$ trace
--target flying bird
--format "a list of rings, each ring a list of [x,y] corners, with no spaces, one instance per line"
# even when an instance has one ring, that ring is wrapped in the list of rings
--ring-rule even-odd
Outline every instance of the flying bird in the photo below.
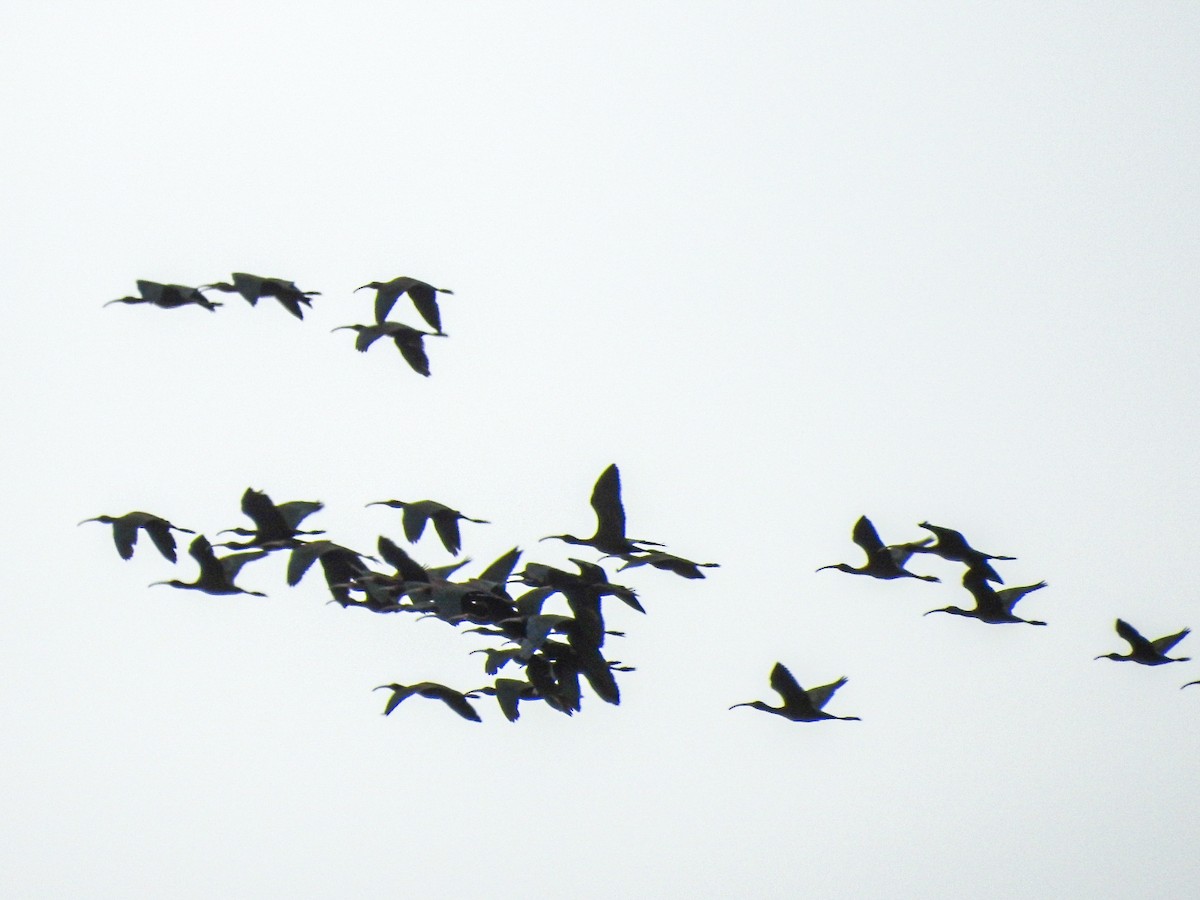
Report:
[[[201,294],[198,288],[174,284],[165,284],[144,280],[136,281],[140,297],[128,296],[109,301],[104,306],[114,303],[135,304],[147,303],[162,308],[168,309],[191,305],[197,305],[212,311],[223,304],[211,302]]]
[[[937,540],[931,546],[927,541],[906,545],[902,545],[916,553],[929,553],[937,555],[947,560],[962,562],[984,574],[987,580],[1003,584],[1003,580],[989,564],[988,560],[1014,560],[1016,557],[989,554],[975,549],[969,545],[962,533],[952,529],[934,525],[922,521],[918,526],[933,533]]]
[[[704,579],[704,574],[700,571],[700,567],[720,567],[715,563],[699,563],[688,560],[663,551],[649,551],[641,555],[625,557],[626,561],[617,571],[623,571],[629,568],[645,565],[649,565],[662,570],[669,571],[688,579]]]
[[[200,572],[196,582],[185,582],[178,580],[154,582],[149,586],[166,585],[178,588],[196,590],[215,595],[248,594],[261,597],[266,595],[260,592],[245,590],[233,584],[242,566],[251,561],[261,558],[266,555],[265,551],[242,553],[217,558],[208,539],[202,533],[191,542],[189,553],[200,566]]]
[[[893,579],[903,577],[910,577],[925,581],[937,582],[941,580],[935,576],[919,575],[906,570],[904,566],[914,551],[914,547],[932,542],[932,538],[903,545],[884,546],[875,528],[865,515],[858,519],[852,531],[852,540],[867,553],[867,564],[857,568],[845,563],[833,564],[821,567],[817,571],[833,569],[854,574],[859,574],[881,579]]]
[[[387,282],[371,282],[356,289],[356,291],[370,288],[376,290],[375,310],[376,322],[382,325],[399,297],[407,293],[422,318],[439,333],[442,333],[440,314],[436,298],[437,293],[454,294],[452,290],[433,287],[427,283],[411,277],[402,276]]]
[[[386,705],[383,715],[388,715],[402,702],[409,697],[416,695],[441,701],[465,719],[477,722],[482,721],[477,712],[469,702],[468,698],[477,699],[479,691],[460,692],[441,684],[430,682],[422,682],[408,686],[394,683],[377,687],[373,690],[389,689],[393,692]]]
[[[176,526],[163,517],[140,511],[134,511],[118,517],[103,515],[83,520],[78,525],[87,522],[99,522],[112,525],[114,542],[122,559],[128,560],[132,557],[137,540],[139,530],[145,530],[161,554],[171,562],[177,562],[176,543],[172,530],[192,534],[196,531]]]
[[[448,337],[444,332],[425,332],[397,322],[385,322],[373,325],[365,325],[357,324],[337,327],[331,331],[348,329],[355,330],[358,334],[355,346],[359,352],[364,352],[377,340],[382,337],[389,337],[394,341],[402,356],[411,368],[419,374],[428,377],[430,373],[429,362],[423,343],[423,338],[429,336]]]
[[[230,533],[251,537],[249,541],[241,543],[228,543],[221,545],[235,549],[261,548],[270,550],[293,546],[297,541],[297,535],[324,534],[321,530],[309,531],[298,530],[300,523],[307,517],[323,508],[323,503],[316,501],[291,501],[276,505],[265,492],[247,488],[242,497],[241,509],[257,526],[252,530],[241,528],[226,529],[219,533]]]
[[[1130,644],[1131,650],[1126,656],[1114,652],[1095,657],[1095,659],[1107,658],[1119,661],[1132,661],[1140,664],[1153,666],[1174,662],[1189,661],[1190,658],[1169,658],[1165,654],[1190,633],[1190,628],[1185,628],[1176,633],[1148,641],[1132,626],[1123,620],[1117,618],[1115,625],[1116,632]]]
[[[408,501],[394,500],[370,502],[366,505],[382,505],[403,510],[403,526],[406,538],[411,543],[416,543],[422,535],[428,521],[432,520],[435,529],[444,547],[449,553],[457,555],[462,547],[458,523],[460,520],[489,525],[488,521],[467,516],[459,511],[433,500]]]
[[[571,544],[589,546],[605,554],[626,558],[646,551],[644,545],[662,547],[662,544],[646,540],[625,538],[625,513],[621,498],[620,476],[616,464],[611,464],[601,474],[595,483],[590,502],[597,518],[597,529],[590,538],[582,538],[568,534],[550,535],[540,540],[557,539]]]
[[[301,291],[293,282],[281,279],[264,277],[243,273],[232,273],[233,283],[219,282],[201,286],[200,290],[212,289],[228,293],[238,293],[254,307],[261,297],[274,297],[295,317],[303,319],[302,304],[311,308],[311,297],[321,293],[313,291]]]
[[[792,721],[814,722],[831,719],[860,721],[859,717],[840,717],[824,712],[823,708],[838,689],[846,683],[847,679],[843,677],[832,683],[807,690],[803,689],[784,665],[777,661],[770,675],[770,685],[783,699],[783,706],[773,707],[760,700],[735,704],[730,709],[745,706],[782,716]]]
[[[925,613],[943,612],[966,617],[972,617],[991,624],[1020,623],[1043,626],[1048,624],[1042,621],[1021,619],[1013,613],[1013,606],[1027,594],[1048,586],[1045,581],[1032,585],[995,590],[990,586],[985,563],[981,566],[972,566],[963,574],[962,584],[972,595],[975,601],[975,607],[971,609],[950,606]]]

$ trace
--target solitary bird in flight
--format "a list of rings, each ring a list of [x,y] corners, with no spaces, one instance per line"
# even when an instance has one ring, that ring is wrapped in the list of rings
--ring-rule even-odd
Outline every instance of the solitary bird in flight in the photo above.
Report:
[[[770,675],[770,684],[783,700],[782,707],[771,707],[761,700],[735,704],[730,709],[745,706],[782,716],[792,721],[814,722],[831,719],[860,721],[859,717],[840,717],[824,712],[823,708],[837,690],[848,681],[844,676],[835,682],[808,690],[803,689],[783,664],[777,661]]]
[[[943,612],[966,617],[973,617],[990,624],[1013,623],[1022,623],[1045,626],[1046,622],[1035,620],[1026,620],[1016,616],[1013,612],[1014,605],[1027,594],[1048,586],[1045,581],[1026,586],[1005,588],[997,591],[991,587],[987,573],[982,566],[971,566],[964,574],[962,580],[963,586],[971,593],[975,600],[975,608],[965,609],[953,606],[932,610],[926,613]]]
[[[1124,620],[1117,619],[1115,625],[1116,632],[1130,644],[1131,650],[1129,654],[1123,655],[1114,652],[1097,656],[1096,659],[1106,658],[1121,661],[1132,661],[1140,664],[1154,666],[1174,662],[1187,661],[1191,658],[1169,658],[1165,654],[1190,633],[1190,628],[1185,628],[1176,633],[1152,640],[1148,640]]]
[[[387,282],[371,282],[356,289],[356,291],[370,288],[376,290],[375,310],[376,322],[382,324],[400,296],[407,293],[422,318],[439,333],[442,333],[440,314],[436,298],[437,293],[454,294],[452,290],[433,287],[427,283],[411,277],[402,276]]]
[[[222,546],[238,549],[260,548],[269,550],[290,547],[296,544],[298,535],[324,534],[321,530],[309,531],[299,531],[299,524],[310,515],[322,509],[324,504],[319,501],[290,501],[276,505],[265,492],[247,488],[242,497],[241,509],[254,523],[256,528],[252,530],[243,528],[224,529],[221,533],[230,533],[251,537],[249,541],[241,543],[227,543]]]
[[[332,331],[348,329],[355,330],[358,334],[355,346],[359,352],[364,352],[381,337],[389,337],[394,341],[402,356],[411,368],[419,374],[428,377],[430,373],[429,362],[423,343],[423,338],[427,336],[448,337],[444,332],[429,333],[397,322],[384,322],[376,325],[363,325],[359,324],[340,326]]]
[[[910,577],[925,581],[937,582],[941,580],[934,576],[916,575],[903,567],[917,547],[932,542],[932,538],[903,545],[888,546],[883,543],[871,521],[864,514],[855,524],[852,535],[853,541],[867,553],[867,563],[861,567],[856,568],[846,563],[834,564],[821,567],[817,570],[833,569],[854,574],[860,574],[882,579],[893,579],[903,577]]]
[[[122,559],[128,560],[132,557],[137,540],[139,530],[144,530],[150,537],[161,554],[171,562],[176,562],[176,542],[171,529],[190,534],[196,533],[192,530],[175,526],[165,518],[141,511],[135,511],[116,517],[105,515],[83,520],[79,524],[87,522],[100,522],[112,525],[114,542]]]
[[[165,284],[139,279],[136,283],[140,294],[138,297],[127,296],[106,302],[105,306],[115,303],[134,304],[146,303],[168,309],[191,305],[198,305],[212,311],[223,304],[211,302],[201,294],[198,288],[174,284]]]
[[[295,317],[303,319],[302,304],[311,308],[311,297],[321,293],[313,291],[301,291],[293,282],[281,279],[257,276],[245,273],[232,273],[233,283],[218,282],[202,286],[199,290],[212,289],[228,293],[238,293],[253,306],[263,297],[274,297]]]
[[[638,545],[663,546],[662,544],[646,540],[625,538],[625,513],[622,502],[619,471],[616,464],[611,464],[601,473],[594,486],[590,501],[597,519],[596,533],[588,538],[581,538],[569,534],[551,535],[540,540],[557,539],[571,544],[589,546],[605,554],[627,558],[645,552],[645,547]]]
[[[395,683],[379,686],[373,690],[389,689],[393,692],[385,707],[384,715],[388,715],[403,701],[413,695],[440,700],[465,719],[477,722],[482,721],[478,713],[469,702],[468,698],[477,699],[478,691],[461,692],[441,684],[430,682],[422,682],[408,686]]]

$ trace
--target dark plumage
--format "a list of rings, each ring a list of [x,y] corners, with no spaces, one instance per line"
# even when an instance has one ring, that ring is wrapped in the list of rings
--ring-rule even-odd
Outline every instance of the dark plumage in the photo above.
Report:
[[[843,677],[832,683],[807,690],[803,689],[783,664],[777,661],[770,675],[770,684],[783,700],[782,707],[771,707],[761,700],[735,704],[730,709],[745,706],[782,716],[792,721],[812,722],[832,719],[860,721],[859,717],[840,717],[824,712],[823,708],[838,689],[846,683],[847,679]]]
[[[230,293],[238,293],[253,306],[263,297],[273,297],[296,318],[303,319],[302,305],[311,307],[310,297],[321,293],[313,291],[301,291],[293,282],[276,278],[263,277],[244,273],[232,273],[233,283],[219,282],[202,286],[199,290],[212,289]]]
[[[201,294],[198,288],[174,284],[165,284],[139,279],[136,283],[140,294],[138,297],[127,296],[106,302],[105,306],[115,303],[134,304],[148,304],[167,309],[177,308],[189,305],[196,305],[212,311],[223,304],[211,302]]]
[[[355,346],[359,352],[364,352],[378,339],[385,336],[391,338],[410,367],[419,374],[428,377],[430,373],[429,361],[423,343],[423,338],[427,336],[448,337],[442,332],[435,333],[425,332],[397,322],[384,322],[376,325],[354,325],[340,326],[332,330],[355,330],[358,334]]]
[[[720,567],[715,563],[699,563],[688,560],[663,551],[649,551],[641,555],[626,557],[624,565],[620,566],[618,572],[629,568],[645,565],[671,572],[685,578],[694,579],[704,579],[704,574],[700,571],[700,567]]]
[[[403,510],[403,526],[406,537],[410,543],[416,543],[424,532],[427,521],[432,520],[436,531],[445,549],[452,554],[457,555],[462,547],[458,524],[459,520],[489,525],[489,521],[470,517],[437,501],[429,500],[412,501],[388,500],[368,503],[367,505],[382,505]]]
[[[384,715],[388,715],[404,700],[414,695],[440,700],[462,717],[471,721],[480,722],[481,718],[469,702],[467,698],[477,698],[478,691],[461,692],[441,684],[429,682],[422,682],[413,685],[391,684],[379,686],[373,690],[389,689],[393,692],[385,707]]]
[[[312,535],[325,533],[319,530],[311,531],[298,530],[299,524],[307,517],[323,508],[323,503],[316,501],[291,501],[276,505],[265,492],[247,488],[242,497],[241,509],[254,523],[256,528],[252,530],[241,528],[226,529],[221,532],[249,536],[252,540],[241,543],[227,543],[222,546],[238,549],[260,548],[267,549],[278,549],[292,546],[297,542],[297,535]]]
[[[402,276],[387,282],[371,282],[355,290],[376,289],[375,314],[377,323],[384,324],[387,316],[400,296],[407,293],[422,318],[438,332],[442,333],[440,314],[436,298],[437,293],[454,294],[452,290],[433,287],[427,283],[411,277]]]
[[[951,606],[940,609],[930,610],[926,615],[936,612],[943,612],[966,617],[972,617],[988,623],[996,624],[1007,623],[1025,623],[1033,625],[1046,625],[1044,621],[1022,619],[1013,613],[1014,605],[1027,594],[1048,586],[1045,581],[1022,587],[1011,587],[997,591],[988,583],[989,579],[984,567],[972,565],[964,574],[962,580],[963,585],[972,595],[975,601],[975,606],[972,610]]]
[[[984,574],[987,580],[1003,584],[1003,580],[989,564],[988,560],[1014,560],[1016,557],[988,554],[977,550],[969,545],[962,533],[952,529],[934,525],[926,521],[917,526],[933,533],[937,539],[936,543],[920,542],[907,545],[914,553],[931,553],[948,560],[962,562]]]
[[[1174,662],[1190,661],[1190,658],[1170,658],[1165,654],[1190,633],[1190,628],[1185,628],[1176,633],[1151,640],[1146,639],[1132,626],[1123,620],[1117,618],[1115,625],[1116,632],[1131,645],[1130,653],[1123,655],[1114,652],[1097,656],[1096,659],[1106,658],[1119,661],[1131,661],[1144,665],[1154,666]]]
[[[832,569],[854,574],[859,574],[881,579],[893,579],[903,577],[910,577],[925,581],[937,582],[941,580],[934,576],[916,575],[903,567],[917,547],[929,543],[933,539],[901,545],[888,546],[883,544],[875,528],[868,518],[864,514],[855,524],[852,534],[853,541],[867,553],[867,564],[857,568],[845,563],[822,566],[817,571]]]
[[[663,546],[658,543],[646,540],[625,538],[625,513],[621,497],[620,475],[616,464],[612,464],[603,471],[595,483],[590,502],[597,519],[597,527],[594,535],[588,538],[581,538],[568,534],[550,535],[541,540],[557,539],[571,544],[589,546],[603,553],[624,558],[645,552],[645,547],[638,545]]]
[[[256,596],[267,596],[260,592],[246,590],[236,586],[233,581],[245,563],[264,557],[266,552],[257,552],[243,553],[217,558],[208,539],[203,535],[198,535],[190,544],[189,553],[200,565],[200,572],[196,581],[191,583],[175,580],[155,582],[149,586],[166,584],[177,588],[197,590],[214,595],[249,594]]]
[[[146,512],[134,511],[118,517],[104,515],[83,520],[79,524],[87,522],[100,522],[112,525],[114,542],[121,557],[126,560],[132,557],[137,540],[139,530],[145,530],[161,554],[171,562],[176,562],[176,542],[172,530],[193,534],[197,533],[193,530],[175,526],[164,518]]]

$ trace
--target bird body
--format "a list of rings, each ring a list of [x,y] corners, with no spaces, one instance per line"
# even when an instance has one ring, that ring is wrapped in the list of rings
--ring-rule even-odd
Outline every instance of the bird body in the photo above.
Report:
[[[832,569],[854,574],[859,574],[881,579],[893,579],[903,577],[910,577],[925,581],[937,582],[941,580],[935,576],[919,575],[911,572],[903,567],[915,551],[915,547],[930,543],[933,539],[901,545],[888,546],[883,543],[871,521],[864,515],[858,519],[853,529],[852,540],[867,553],[867,561],[865,565],[857,568],[845,563],[835,564],[820,567],[817,571]]]
[[[975,608],[965,609],[953,606],[928,611],[925,615],[937,612],[943,612],[966,617],[972,617],[991,624],[1020,623],[1043,626],[1048,624],[1042,621],[1021,619],[1013,613],[1013,608],[1018,601],[1027,594],[1048,586],[1045,581],[1026,586],[1006,588],[998,591],[992,588],[986,573],[982,566],[971,566],[963,575],[962,584],[975,598]]]
[[[832,719],[860,721],[859,717],[840,717],[824,712],[823,708],[838,689],[848,682],[845,676],[832,683],[811,689],[803,689],[784,665],[778,661],[773,668],[770,677],[770,684],[783,700],[782,707],[773,707],[760,700],[734,704],[730,709],[746,706],[784,717],[792,721],[812,722]]]
[[[625,557],[625,562],[617,571],[623,571],[628,568],[647,565],[676,574],[689,579],[704,579],[704,574],[700,571],[700,567],[720,567],[715,563],[699,563],[688,560],[663,551],[649,551],[640,555]]]
[[[200,565],[200,574],[195,582],[186,582],[175,580],[155,582],[151,586],[163,584],[182,589],[196,590],[215,595],[248,594],[256,596],[267,596],[263,593],[243,589],[235,585],[234,581],[243,565],[266,555],[265,551],[234,554],[220,558],[216,557],[211,544],[205,536],[200,534],[191,542],[189,553]]]
[[[261,548],[270,550],[290,547],[297,543],[297,535],[323,534],[323,530],[301,531],[298,527],[302,520],[323,508],[321,501],[290,501],[276,505],[266,493],[248,487],[241,498],[241,510],[255,523],[255,530],[240,528],[225,529],[220,533],[231,533],[251,537],[251,541],[240,543],[227,543],[222,546],[238,549]]]
[[[1095,659],[1107,658],[1118,661],[1131,661],[1144,665],[1154,666],[1174,662],[1190,661],[1190,658],[1170,658],[1165,654],[1190,633],[1190,628],[1185,628],[1176,633],[1152,640],[1145,639],[1132,625],[1118,618],[1114,624],[1117,633],[1130,644],[1131,650],[1125,655],[1114,653],[1103,654]]]
[[[406,537],[410,543],[416,543],[423,534],[428,521],[432,520],[435,529],[445,549],[452,554],[457,555],[461,548],[461,538],[458,524],[460,520],[482,524],[489,524],[488,520],[482,520],[467,516],[459,511],[433,500],[408,501],[394,500],[368,502],[367,506],[382,505],[403,510],[403,526]]]
[[[626,538],[625,533],[625,513],[621,498],[620,475],[616,464],[611,464],[601,473],[594,486],[590,501],[597,519],[596,533],[587,539],[568,534],[550,535],[541,540],[557,539],[570,544],[589,546],[605,554],[626,558],[645,552],[645,547],[638,545],[663,546],[657,542]]]
[[[375,312],[377,323],[384,324],[388,315],[400,296],[407,293],[422,318],[439,333],[442,333],[440,314],[436,298],[437,293],[453,294],[453,290],[437,288],[423,281],[406,276],[402,276],[387,282],[371,282],[355,290],[376,289]]]
[[[909,545],[915,553],[930,553],[951,561],[962,562],[986,575],[987,580],[1003,584],[1002,579],[989,564],[988,560],[1014,560],[1016,557],[988,554],[978,550],[969,545],[962,533],[952,529],[934,525],[926,521],[917,526],[933,533],[937,540],[931,545],[925,542]]]
[[[294,282],[282,279],[257,276],[246,273],[232,273],[233,283],[219,282],[201,286],[201,290],[212,289],[230,293],[238,293],[253,306],[263,297],[274,297],[295,317],[303,319],[302,304],[311,307],[310,297],[321,293],[313,291],[301,291]]]
[[[223,304],[211,302],[201,294],[198,288],[174,284],[164,284],[146,280],[136,281],[140,297],[128,296],[109,301],[103,305],[107,306],[113,303],[140,304],[145,303],[167,309],[176,308],[189,305],[197,305],[212,311]]]
[[[150,537],[161,554],[171,562],[176,562],[176,542],[172,530],[192,534],[196,533],[192,530],[180,527],[159,516],[141,511],[133,511],[122,516],[114,517],[105,515],[83,520],[79,524],[94,521],[112,525],[114,542],[122,559],[128,560],[132,557],[137,540],[139,530],[144,530]]]
[[[358,335],[355,346],[359,352],[364,352],[381,337],[391,338],[410,367],[419,374],[428,377],[430,373],[429,361],[423,343],[423,338],[428,336],[447,337],[443,332],[430,333],[396,322],[384,322],[374,325],[354,325],[340,326],[332,331],[348,329],[356,331]]]

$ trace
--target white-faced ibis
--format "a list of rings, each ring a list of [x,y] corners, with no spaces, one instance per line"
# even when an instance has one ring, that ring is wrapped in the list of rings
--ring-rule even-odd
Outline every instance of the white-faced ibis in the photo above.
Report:
[[[200,574],[195,582],[186,582],[175,580],[155,582],[150,586],[167,585],[183,589],[197,590],[216,595],[247,594],[261,597],[266,595],[260,592],[246,590],[238,587],[233,583],[242,566],[253,560],[259,559],[266,555],[265,551],[242,553],[217,558],[208,539],[202,533],[192,541],[189,548],[189,553],[200,566]]]
[[[221,532],[249,536],[252,540],[241,543],[227,543],[222,546],[238,549],[262,548],[267,549],[277,549],[294,546],[298,535],[324,534],[322,530],[304,531],[298,530],[299,524],[307,517],[323,508],[323,503],[316,501],[291,501],[276,505],[266,493],[248,487],[242,496],[241,509],[255,524],[256,528],[252,530],[241,528],[226,529]]]
[[[442,330],[439,310],[436,298],[437,293],[454,294],[452,290],[433,287],[427,283],[411,277],[402,276],[387,282],[371,282],[355,290],[376,289],[375,312],[377,323],[382,324],[400,296],[407,293],[422,318],[440,334]]]
[[[933,533],[938,540],[931,545],[926,542],[909,545],[915,553],[931,553],[948,560],[962,562],[984,573],[989,581],[1004,583],[1002,579],[989,564],[988,560],[1014,560],[1016,557],[989,554],[975,549],[969,545],[962,533],[952,529],[934,525],[927,522],[918,523],[920,527]]]
[[[590,502],[597,519],[596,534],[586,539],[568,534],[550,535],[541,540],[557,539],[571,544],[589,546],[608,555],[626,557],[645,552],[645,547],[638,545],[662,546],[662,544],[646,540],[625,538],[625,513],[622,502],[619,471],[615,463],[603,471],[595,483]]]
[[[382,505],[403,510],[403,527],[406,537],[410,543],[416,543],[423,534],[428,520],[432,519],[436,531],[444,547],[449,553],[457,555],[462,547],[458,524],[459,520],[489,525],[489,521],[470,517],[437,501],[428,500],[412,501],[388,500],[369,503],[367,505]]]
[[[883,543],[871,521],[864,514],[855,524],[852,534],[853,541],[867,553],[867,564],[857,568],[845,563],[835,564],[820,567],[817,571],[832,569],[854,574],[859,574],[881,579],[893,579],[903,577],[910,577],[925,581],[937,582],[941,580],[934,576],[918,575],[905,569],[904,565],[918,546],[931,542],[933,539],[901,545],[888,546]]]
[[[332,331],[348,329],[356,331],[358,335],[355,346],[359,352],[364,352],[378,339],[386,336],[393,340],[403,358],[414,371],[426,377],[430,375],[429,361],[423,345],[423,338],[428,336],[445,337],[449,336],[440,332],[435,333],[425,332],[397,322],[385,322],[374,325],[357,325],[340,326]]]
[[[273,297],[296,318],[303,319],[302,304],[311,308],[311,297],[321,293],[313,291],[301,291],[294,282],[276,278],[261,277],[245,273],[232,273],[233,283],[219,282],[202,286],[201,290],[212,289],[230,293],[238,293],[254,307],[261,297]]]
[[[771,707],[761,700],[735,704],[730,709],[745,706],[782,716],[792,721],[812,722],[832,719],[860,721],[859,717],[840,717],[824,712],[823,708],[837,690],[848,681],[844,676],[835,682],[808,690],[803,689],[783,664],[777,661],[770,675],[770,684],[783,700],[782,707]]]
[[[1123,655],[1114,652],[1097,656],[1096,659],[1105,658],[1120,661],[1132,661],[1140,664],[1154,666],[1174,662],[1187,661],[1191,658],[1169,658],[1165,654],[1190,633],[1190,628],[1185,628],[1176,633],[1151,640],[1146,639],[1132,626],[1123,620],[1117,618],[1115,625],[1116,632],[1130,644],[1131,650],[1129,654]]]
[[[114,542],[121,557],[126,560],[132,557],[137,540],[139,529],[145,530],[161,554],[172,562],[176,562],[176,542],[171,529],[190,534],[196,534],[193,530],[179,527],[159,516],[139,511],[135,511],[116,517],[104,515],[83,520],[79,524],[87,522],[99,522],[112,525]]]
[[[700,571],[700,567],[720,567],[715,563],[700,563],[685,559],[663,551],[648,551],[641,555],[625,557],[626,561],[617,571],[623,571],[628,568],[647,565],[676,574],[688,579],[704,579],[704,574]]]
[[[461,716],[471,721],[480,722],[481,718],[469,702],[468,698],[476,699],[479,692],[474,690],[463,692],[458,691],[441,684],[430,682],[423,682],[412,685],[392,684],[379,686],[373,690],[388,689],[393,692],[386,705],[383,715],[388,715],[402,702],[409,697],[416,695],[441,701]]]
[[[139,279],[136,283],[140,294],[138,297],[127,296],[106,302],[105,306],[115,303],[132,304],[148,304],[168,309],[191,305],[196,305],[212,311],[223,304],[211,302],[201,294],[198,288],[174,284],[165,284]]]
[[[1021,619],[1013,613],[1013,606],[1027,594],[1048,586],[1045,581],[1026,586],[1005,588],[997,591],[991,587],[985,568],[986,562],[982,566],[973,565],[963,574],[962,584],[972,595],[975,600],[975,608],[965,609],[953,606],[932,610],[926,613],[943,612],[966,617],[972,617],[991,624],[1020,623],[1043,626],[1048,624],[1042,621]]]

